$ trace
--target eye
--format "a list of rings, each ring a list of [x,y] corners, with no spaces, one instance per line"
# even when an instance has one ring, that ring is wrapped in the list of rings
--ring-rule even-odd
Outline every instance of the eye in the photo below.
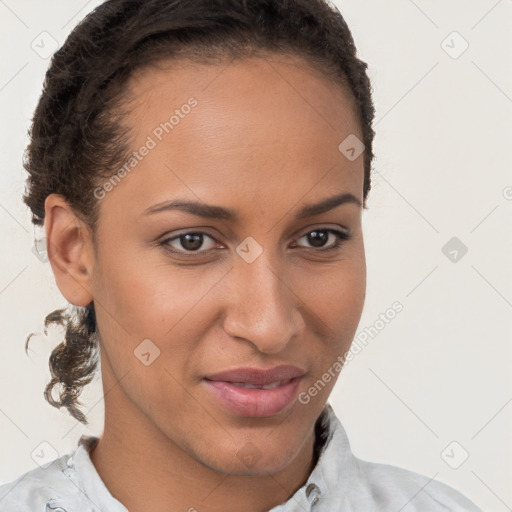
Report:
[[[169,251],[176,254],[187,256],[193,256],[210,252],[218,242],[210,235],[204,232],[198,231],[189,231],[162,240],[159,244]],[[337,230],[330,228],[320,228],[310,231],[297,240],[306,239],[307,244],[310,244],[310,249],[316,249],[321,252],[339,249],[343,242],[348,240],[352,237],[348,232]],[[206,239],[211,239],[210,248],[206,243],[206,248],[204,247]],[[330,239],[335,243],[327,244]],[[297,242],[293,242],[293,247],[297,246]]]
[[[199,250],[204,244],[205,237],[216,242],[211,236],[203,232],[186,232],[164,240],[159,244],[164,246],[172,252],[188,255],[186,253],[201,253],[208,252],[210,249],[203,250]],[[172,246],[171,241],[182,247]],[[169,245],[170,245],[176,249],[170,249]],[[215,246],[214,242],[213,246]]]
[[[311,244],[312,248],[317,248],[321,251],[325,251],[336,250],[341,246],[343,242],[348,240],[352,237],[348,232],[327,228],[321,228],[310,231],[298,239],[307,239],[307,243]],[[325,247],[328,240],[331,237],[335,242],[329,246]]]

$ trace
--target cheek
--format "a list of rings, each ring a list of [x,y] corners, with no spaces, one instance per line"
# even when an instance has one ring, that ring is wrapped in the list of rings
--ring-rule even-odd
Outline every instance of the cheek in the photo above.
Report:
[[[350,259],[339,261],[325,268],[316,270],[315,273],[307,273],[301,279],[302,294],[305,302],[315,315],[324,323],[326,328],[334,333],[349,332],[356,328],[360,318],[364,304],[366,289],[366,269],[364,259]]]
[[[200,270],[196,267],[177,267],[161,256],[156,262],[144,254],[132,249],[126,249],[124,255],[118,251],[115,261],[107,258],[103,261],[99,288],[96,295],[108,314],[106,319],[107,323],[116,322],[132,336],[139,338],[153,338],[161,340],[169,337],[172,330],[180,328],[184,323],[195,322],[195,308],[222,276],[222,270],[212,271]]]
[[[319,413],[323,405],[330,395],[340,375],[342,369],[345,356],[351,345],[357,330],[365,300],[366,280],[366,269],[363,255],[362,259],[347,260],[340,262],[324,275],[317,275],[314,279],[310,276],[306,290],[310,319],[310,331],[314,330],[316,343],[308,352],[308,358],[312,363],[312,372],[309,379],[305,382],[302,391],[299,396],[299,402],[304,406],[315,409],[315,414]]]
[[[362,259],[354,259],[339,261],[329,269],[307,276],[302,283],[304,302],[308,310],[309,331],[316,338],[318,345],[317,350],[311,351],[311,357],[316,359],[316,369],[321,372],[332,366],[339,356],[343,356],[350,347],[360,321],[366,294],[366,268],[363,254]]]
[[[187,395],[183,384],[195,365],[199,342],[210,318],[206,318],[202,300],[220,277],[209,275],[194,278],[192,273],[173,267],[167,263],[156,265],[150,264],[135,256],[128,259],[118,258],[109,262],[104,261],[95,296],[98,326],[102,340],[102,348],[107,358],[112,385],[122,379],[121,387],[140,409],[151,415],[167,414],[172,405],[187,411]]]

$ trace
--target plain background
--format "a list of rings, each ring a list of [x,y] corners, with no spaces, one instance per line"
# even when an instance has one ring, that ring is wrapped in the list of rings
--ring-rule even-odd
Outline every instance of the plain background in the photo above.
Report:
[[[352,31],[360,58],[368,62],[376,109],[373,184],[363,221],[368,269],[367,299],[357,334],[370,333],[365,345],[343,370],[329,401],[347,430],[354,453],[361,458],[404,467],[445,482],[461,491],[487,512],[512,510],[512,387],[510,375],[512,319],[512,159],[509,148],[512,137],[512,1],[340,0],[336,3]],[[49,379],[48,355],[60,339],[58,330],[32,340],[28,358],[23,349],[28,333],[42,333],[44,315],[68,304],[56,287],[49,263],[40,261],[33,252],[34,232],[28,211],[21,199],[26,175],[21,164],[29,124],[50,58],[34,45],[43,38],[47,49],[60,46],[75,25],[101,1],[28,1],[0,0],[1,73],[0,84],[1,119],[0,266],[0,482],[7,482],[37,465],[31,454],[45,441],[60,455],[74,449],[81,433],[101,434],[103,423],[103,401],[98,377],[81,396],[91,425],[84,427],[65,412],[54,409],[43,398],[42,392]],[[404,309],[383,327],[379,319],[398,300]]]

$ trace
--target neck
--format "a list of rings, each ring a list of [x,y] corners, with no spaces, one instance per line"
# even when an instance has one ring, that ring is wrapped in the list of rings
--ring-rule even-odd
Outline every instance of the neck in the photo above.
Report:
[[[104,381],[105,388],[111,390],[105,396],[105,422],[104,431],[97,445],[90,453],[92,463],[111,494],[131,512],[166,512],[173,510],[212,512],[264,512],[288,500],[307,480],[317,461],[317,453],[314,449],[315,433],[313,428],[295,459],[284,469],[274,474],[251,476],[221,473],[205,465],[163,433],[125,396],[119,386]]]
[[[203,512],[264,512],[288,500],[307,480],[316,463],[316,459],[313,455],[313,435],[305,444],[305,448],[287,469],[273,475],[252,477],[221,474],[205,466],[185,453],[169,439],[163,440],[158,436],[136,437],[129,433],[113,432],[106,428],[97,445],[91,452],[91,459],[97,471],[112,495],[122,503],[130,512],[182,510],[199,510]]]

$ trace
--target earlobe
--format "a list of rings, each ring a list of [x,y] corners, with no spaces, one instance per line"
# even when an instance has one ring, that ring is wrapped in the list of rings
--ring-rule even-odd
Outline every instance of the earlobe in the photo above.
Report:
[[[78,217],[63,196],[59,194],[50,194],[45,201],[45,218],[44,223],[47,242],[47,254],[59,289],[68,302],[77,306],[85,306],[93,300],[91,291],[92,267],[92,240],[89,227]]]

